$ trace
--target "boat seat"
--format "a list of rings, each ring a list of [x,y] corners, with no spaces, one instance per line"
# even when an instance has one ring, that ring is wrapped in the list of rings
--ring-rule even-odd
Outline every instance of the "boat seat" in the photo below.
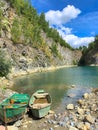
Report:
[[[40,109],[46,107],[50,105],[50,103],[45,103],[41,104],[37,103],[39,104],[33,104],[32,108],[35,109]]]
[[[35,96],[33,97],[38,98],[44,98],[48,95],[50,95],[48,93],[38,94],[39,93],[33,95]]]

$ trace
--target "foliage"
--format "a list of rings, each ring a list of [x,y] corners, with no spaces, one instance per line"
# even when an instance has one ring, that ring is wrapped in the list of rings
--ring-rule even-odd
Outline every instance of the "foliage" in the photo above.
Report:
[[[2,20],[3,16],[3,15],[2,12],[3,14],[1,7],[2,7],[2,3],[0,3],[0,21]],[[2,23],[3,22],[0,22],[0,35],[1,35]]]
[[[4,52],[0,50],[0,77],[6,76],[4,77],[6,77],[10,71],[11,65],[10,61],[5,57],[5,53]]]
[[[39,21],[38,22],[41,28],[41,30],[42,28],[44,32],[47,32],[49,29],[49,24],[45,19],[45,15],[46,14],[42,13],[41,14],[39,17]]]
[[[82,47],[82,51],[83,55],[85,55],[90,51],[93,49],[97,49],[98,47],[98,35],[96,35],[95,38],[94,42],[89,43],[88,47],[84,46]]]
[[[52,44],[51,48],[50,48],[52,52],[54,55],[54,56],[58,56],[58,53],[57,44],[53,43]]]
[[[12,7],[14,7],[19,15],[20,17],[17,18],[17,17],[14,19],[13,24],[11,29],[12,39],[14,43],[23,43],[28,44],[28,43],[33,45],[34,47],[38,47],[40,42],[41,42],[40,39],[41,39],[40,34],[40,28],[38,24],[38,16],[36,10],[32,7],[31,6],[28,2],[27,0],[26,1],[22,0],[21,1],[19,0],[10,0]]]
[[[84,46],[79,48],[82,50],[82,54],[83,54],[79,62],[79,65],[85,65],[86,63],[86,58],[85,58],[87,54],[93,50],[97,50],[96,49],[98,50],[98,34],[97,36],[96,34],[95,39],[93,42],[89,43],[88,47]]]
[[[61,44],[60,45],[68,48],[72,50],[73,48],[64,40],[63,39],[59,34],[56,29],[51,28],[50,29],[49,24],[45,19],[45,14],[43,13],[42,12],[39,16],[37,13],[36,9],[34,9],[31,5],[31,1],[29,0],[10,0],[11,6],[14,7],[17,13],[20,17],[20,21],[19,19],[15,19],[13,23],[12,29],[11,33],[12,31],[12,40],[16,43],[21,43],[23,42],[32,44],[33,46],[39,48],[42,41],[41,39],[40,32],[42,29],[47,35],[47,37],[49,37],[53,39],[53,41],[57,43],[57,42]]]
[[[65,42],[67,41],[63,40],[63,39],[59,34],[57,30],[53,28],[51,28],[50,29],[49,24],[45,19],[45,14],[43,13],[42,12],[39,18],[39,24],[42,30],[44,30],[45,33],[46,31],[47,37],[48,37],[52,38],[57,44],[57,42],[61,44],[59,45],[66,47],[70,49],[74,49],[67,43]]]
[[[10,0],[11,6],[15,8],[17,13],[20,15],[23,11],[24,10],[24,6],[25,8],[27,4],[28,5],[27,1],[24,2],[24,0]]]
[[[78,65],[78,61],[77,60],[73,60],[73,65]]]
[[[13,22],[12,29],[11,28],[12,39],[14,42],[15,43],[19,43],[20,38],[21,34],[21,27],[18,19],[15,18]]]

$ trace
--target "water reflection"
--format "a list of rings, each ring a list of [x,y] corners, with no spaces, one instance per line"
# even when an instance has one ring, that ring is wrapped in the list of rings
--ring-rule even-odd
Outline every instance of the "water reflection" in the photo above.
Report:
[[[54,71],[53,72],[37,73],[31,75],[27,75],[23,77],[15,78],[15,84],[13,88],[15,90],[19,92],[27,93],[31,95],[33,93],[37,90],[39,89],[43,89],[50,93],[51,96],[53,101],[52,106],[53,109],[58,108],[60,106],[65,106],[65,102],[69,101],[67,97],[65,96],[69,93],[74,93],[76,96],[73,100],[77,98],[79,98],[80,94],[81,94],[86,91],[89,87],[98,87],[98,67],[73,67],[71,68],[65,68]],[[73,89],[68,87],[69,86],[73,85],[71,84],[75,84],[76,86],[77,87]]]

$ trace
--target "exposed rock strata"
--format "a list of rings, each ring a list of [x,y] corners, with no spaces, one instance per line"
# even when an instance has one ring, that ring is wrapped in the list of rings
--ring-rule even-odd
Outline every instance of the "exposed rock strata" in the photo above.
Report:
[[[6,0],[1,0],[0,2],[2,2],[4,3],[4,7],[2,7],[4,19],[2,19],[2,22],[5,28],[6,29],[1,29],[0,40],[0,49],[1,49],[5,52],[7,57],[11,60],[12,66],[12,73],[17,73],[22,71],[26,72],[29,71],[29,72],[35,69],[36,68],[41,67],[45,68],[46,67],[55,66],[70,65],[77,64],[80,59],[81,55],[82,55],[80,51],[76,50],[73,51],[69,49],[66,47],[61,46],[60,43],[54,43],[56,44],[57,44],[57,48],[59,56],[55,55],[51,52],[51,47],[54,42],[53,39],[47,37],[45,33],[42,30],[41,35],[41,36],[46,44],[48,45],[48,49],[50,56],[51,54],[50,58],[48,57],[47,56],[43,50],[32,47],[31,46],[24,43],[22,44],[16,44],[12,41],[11,28],[13,23],[13,19],[16,17],[18,20],[18,17],[14,10]]]

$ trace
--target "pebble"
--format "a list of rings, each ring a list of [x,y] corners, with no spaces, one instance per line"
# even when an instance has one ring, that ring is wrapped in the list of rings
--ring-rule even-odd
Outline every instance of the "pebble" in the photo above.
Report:
[[[14,126],[16,127],[20,127],[22,124],[21,120],[17,120],[19,121],[15,122]]]
[[[52,124],[52,120],[48,120],[48,123],[51,124]]]
[[[59,125],[54,125],[55,128],[59,127]]]
[[[58,123],[59,126],[64,126],[65,124],[66,123],[61,121],[59,122]]]
[[[23,128],[27,128],[27,125],[23,125]]]
[[[69,124],[74,127],[76,125],[74,124],[76,123],[72,122]]]

